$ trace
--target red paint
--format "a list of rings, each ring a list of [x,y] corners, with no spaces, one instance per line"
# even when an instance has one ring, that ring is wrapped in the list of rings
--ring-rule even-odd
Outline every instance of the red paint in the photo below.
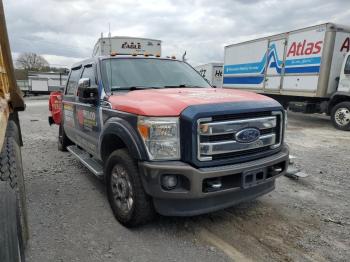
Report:
[[[349,52],[350,48],[350,39],[348,36],[344,41],[341,47],[340,52],[346,51],[344,52]]]
[[[134,91],[112,95],[109,99],[113,109],[138,115],[153,116],[179,116],[182,111],[189,106],[203,104],[213,104],[229,102],[238,102],[251,101],[251,102],[271,100],[272,99],[255,93],[229,89],[215,88],[178,88],[174,89],[169,89],[153,90],[155,89]]]
[[[287,57],[292,56],[301,56],[305,55],[316,54],[320,53],[321,49],[321,44],[322,46],[323,41],[313,42],[308,42],[305,40],[301,41],[303,42],[294,42],[291,44],[289,49],[287,53]]]
[[[62,100],[62,96],[61,92],[57,91],[56,92],[52,92],[50,93],[49,102],[49,109],[51,112],[51,114],[55,124],[59,125],[61,122],[61,114]]]

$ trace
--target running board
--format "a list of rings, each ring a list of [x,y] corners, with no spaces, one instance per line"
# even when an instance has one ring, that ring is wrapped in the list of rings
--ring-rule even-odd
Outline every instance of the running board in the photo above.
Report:
[[[95,175],[99,178],[103,178],[103,166],[101,162],[102,161],[97,160],[90,156],[90,154],[74,145],[66,147],[68,148],[66,149],[71,153],[77,158],[78,158],[81,163],[85,166]]]

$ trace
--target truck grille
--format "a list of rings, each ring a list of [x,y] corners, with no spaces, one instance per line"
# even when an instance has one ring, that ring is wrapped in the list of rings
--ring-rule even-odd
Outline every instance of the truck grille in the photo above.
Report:
[[[274,111],[272,112],[264,112],[264,114],[238,115],[227,117],[211,117],[198,119],[197,124],[197,157],[199,161],[206,161],[231,158],[234,157],[259,153],[279,147],[282,141],[283,123],[283,115],[281,111]],[[254,133],[253,141],[242,141],[238,135],[248,129]]]

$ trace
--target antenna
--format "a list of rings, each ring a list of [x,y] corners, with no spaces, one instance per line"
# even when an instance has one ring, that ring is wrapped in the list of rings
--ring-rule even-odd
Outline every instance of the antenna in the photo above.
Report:
[[[113,77],[112,74],[113,76],[112,69],[112,62],[111,60],[113,59],[109,58],[110,72],[110,90],[112,93],[112,83],[113,85],[112,78]],[[108,23],[109,31],[108,35],[109,41],[109,48],[110,46],[109,54],[113,53],[112,52],[111,39],[110,22]]]
[[[182,61],[185,62],[186,62],[187,59],[185,58],[187,53],[187,51],[185,51],[182,57]]]
[[[109,53],[111,54],[112,53],[111,38],[110,23],[108,23],[109,31],[108,33],[109,43],[110,48]]]

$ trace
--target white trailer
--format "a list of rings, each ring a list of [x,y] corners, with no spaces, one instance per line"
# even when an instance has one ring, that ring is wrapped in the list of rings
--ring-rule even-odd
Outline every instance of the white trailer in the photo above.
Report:
[[[207,63],[209,64],[205,64],[197,66],[194,68],[205,78],[206,78],[209,83],[213,86],[218,87],[222,87],[222,75],[223,63]]]
[[[116,53],[121,55],[134,54],[146,54],[157,55],[161,56],[161,41],[159,40],[144,38],[129,37],[121,36],[116,36],[112,37],[100,37],[94,47],[92,56],[104,56],[109,55],[112,53]]]
[[[350,27],[329,23],[318,25],[241,43],[225,46],[223,83],[223,87],[243,89],[266,94],[276,99],[291,110],[308,113],[326,113],[331,116],[334,126],[339,129],[350,130],[350,60],[349,56],[350,46]]]
[[[22,91],[26,94],[24,95],[31,94],[35,94],[33,95],[42,94],[48,94],[53,91],[57,91],[61,89],[66,85],[66,83],[68,76],[66,73],[54,72],[29,72],[28,79],[29,89],[26,91]]]

